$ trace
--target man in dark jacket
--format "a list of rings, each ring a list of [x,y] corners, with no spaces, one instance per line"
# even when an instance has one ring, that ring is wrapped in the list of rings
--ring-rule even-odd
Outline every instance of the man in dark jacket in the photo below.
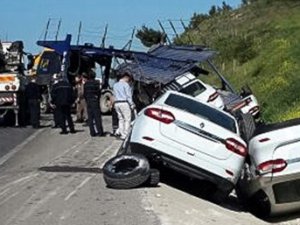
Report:
[[[96,75],[94,71],[90,71],[89,74],[89,79],[85,82],[84,87],[84,98],[86,99],[87,105],[88,119],[88,123],[90,131],[90,135],[93,136],[104,136],[101,113],[100,108],[100,94],[101,96],[100,82],[97,80],[95,80]],[[96,127],[96,131],[94,125],[94,123]]]
[[[34,77],[32,77],[30,82],[26,85],[25,90],[25,96],[28,102],[29,109],[30,115],[30,122],[33,128],[39,128],[40,126],[40,102],[42,99],[40,87],[36,82],[36,78]]]
[[[53,87],[51,94],[52,102],[55,106],[58,114],[59,120],[59,124],[62,130],[59,134],[67,134],[66,121],[68,122],[68,126],[70,131],[70,133],[75,133],[74,124],[71,115],[71,107],[75,100],[75,97],[74,92],[72,87],[68,81],[64,79],[60,79],[57,84]]]

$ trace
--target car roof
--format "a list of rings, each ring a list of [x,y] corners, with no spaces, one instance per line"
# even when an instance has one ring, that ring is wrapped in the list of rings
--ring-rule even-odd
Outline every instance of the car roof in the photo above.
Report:
[[[232,118],[232,119],[236,120],[236,118],[234,116],[227,112],[221,109],[215,107],[194,97],[183,93],[171,90],[168,90],[153,103],[155,104],[164,104],[164,102],[168,97],[171,93],[172,94],[184,97],[200,103],[201,104],[205,105],[212,109],[212,110],[216,110],[227,116]]]

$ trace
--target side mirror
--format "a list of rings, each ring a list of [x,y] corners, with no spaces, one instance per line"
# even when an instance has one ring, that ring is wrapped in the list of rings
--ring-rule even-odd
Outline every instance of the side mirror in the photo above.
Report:
[[[34,64],[34,59],[33,55],[29,54],[27,57],[27,62],[28,60],[27,66],[27,70],[29,70],[33,68]]]

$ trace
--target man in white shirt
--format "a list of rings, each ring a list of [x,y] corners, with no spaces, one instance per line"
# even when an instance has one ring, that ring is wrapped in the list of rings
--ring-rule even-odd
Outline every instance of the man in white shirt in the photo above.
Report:
[[[118,130],[121,136],[120,137],[121,139],[125,139],[129,131],[130,127],[131,119],[132,115],[132,111],[135,107],[135,106],[132,99],[132,89],[130,85],[131,79],[132,81],[132,76],[128,73],[123,73],[120,77],[120,78],[118,82],[114,84],[113,89],[115,102],[114,100],[114,106],[118,116],[118,123],[119,127]]]

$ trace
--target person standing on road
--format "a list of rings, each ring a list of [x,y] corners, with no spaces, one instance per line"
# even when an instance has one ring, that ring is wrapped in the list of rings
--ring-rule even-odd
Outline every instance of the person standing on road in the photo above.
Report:
[[[30,122],[33,128],[39,128],[40,126],[40,103],[42,99],[42,97],[40,87],[36,82],[36,77],[34,76],[35,77],[31,77],[31,81],[26,85],[25,90],[25,96],[28,102],[29,109],[30,115]]]
[[[53,116],[54,126],[53,124],[52,128],[60,128],[59,122],[60,124],[59,117],[59,113],[52,99],[53,91],[53,89],[54,91],[59,80],[58,78],[58,74],[54,74],[52,78],[52,82],[50,88],[51,89],[50,94],[50,107],[52,108]]]
[[[76,133],[71,115],[71,107],[75,100],[75,98],[72,86],[70,84],[67,80],[60,78],[57,84],[53,87],[52,93],[52,101],[56,108],[58,114],[59,120],[59,124],[62,130],[59,134],[66,134],[68,133],[66,125],[66,121],[68,122],[68,126],[70,131],[70,133]]]
[[[95,80],[96,76],[95,72],[91,70],[89,73],[88,80],[85,82],[84,87],[84,92],[83,90],[85,100],[87,104],[88,122],[89,127],[91,136],[104,136],[103,128],[102,123],[102,119],[100,107],[100,97],[101,93],[100,82],[97,80]],[[95,129],[96,126],[96,131]]]
[[[76,113],[77,119],[76,117],[76,122],[81,123],[86,121],[87,119],[87,108],[86,101],[84,97],[84,84],[87,78],[86,72],[85,74],[84,72],[81,76],[77,76],[75,79],[76,83],[76,90],[77,94],[76,105]]]
[[[132,77],[129,73],[123,73],[120,77],[119,81],[115,83],[113,87],[114,97],[115,100],[114,105],[118,118],[118,130],[120,134],[120,139],[125,139],[129,131],[132,115],[132,111],[135,107],[135,104],[133,103],[132,94],[133,93],[130,84]]]

